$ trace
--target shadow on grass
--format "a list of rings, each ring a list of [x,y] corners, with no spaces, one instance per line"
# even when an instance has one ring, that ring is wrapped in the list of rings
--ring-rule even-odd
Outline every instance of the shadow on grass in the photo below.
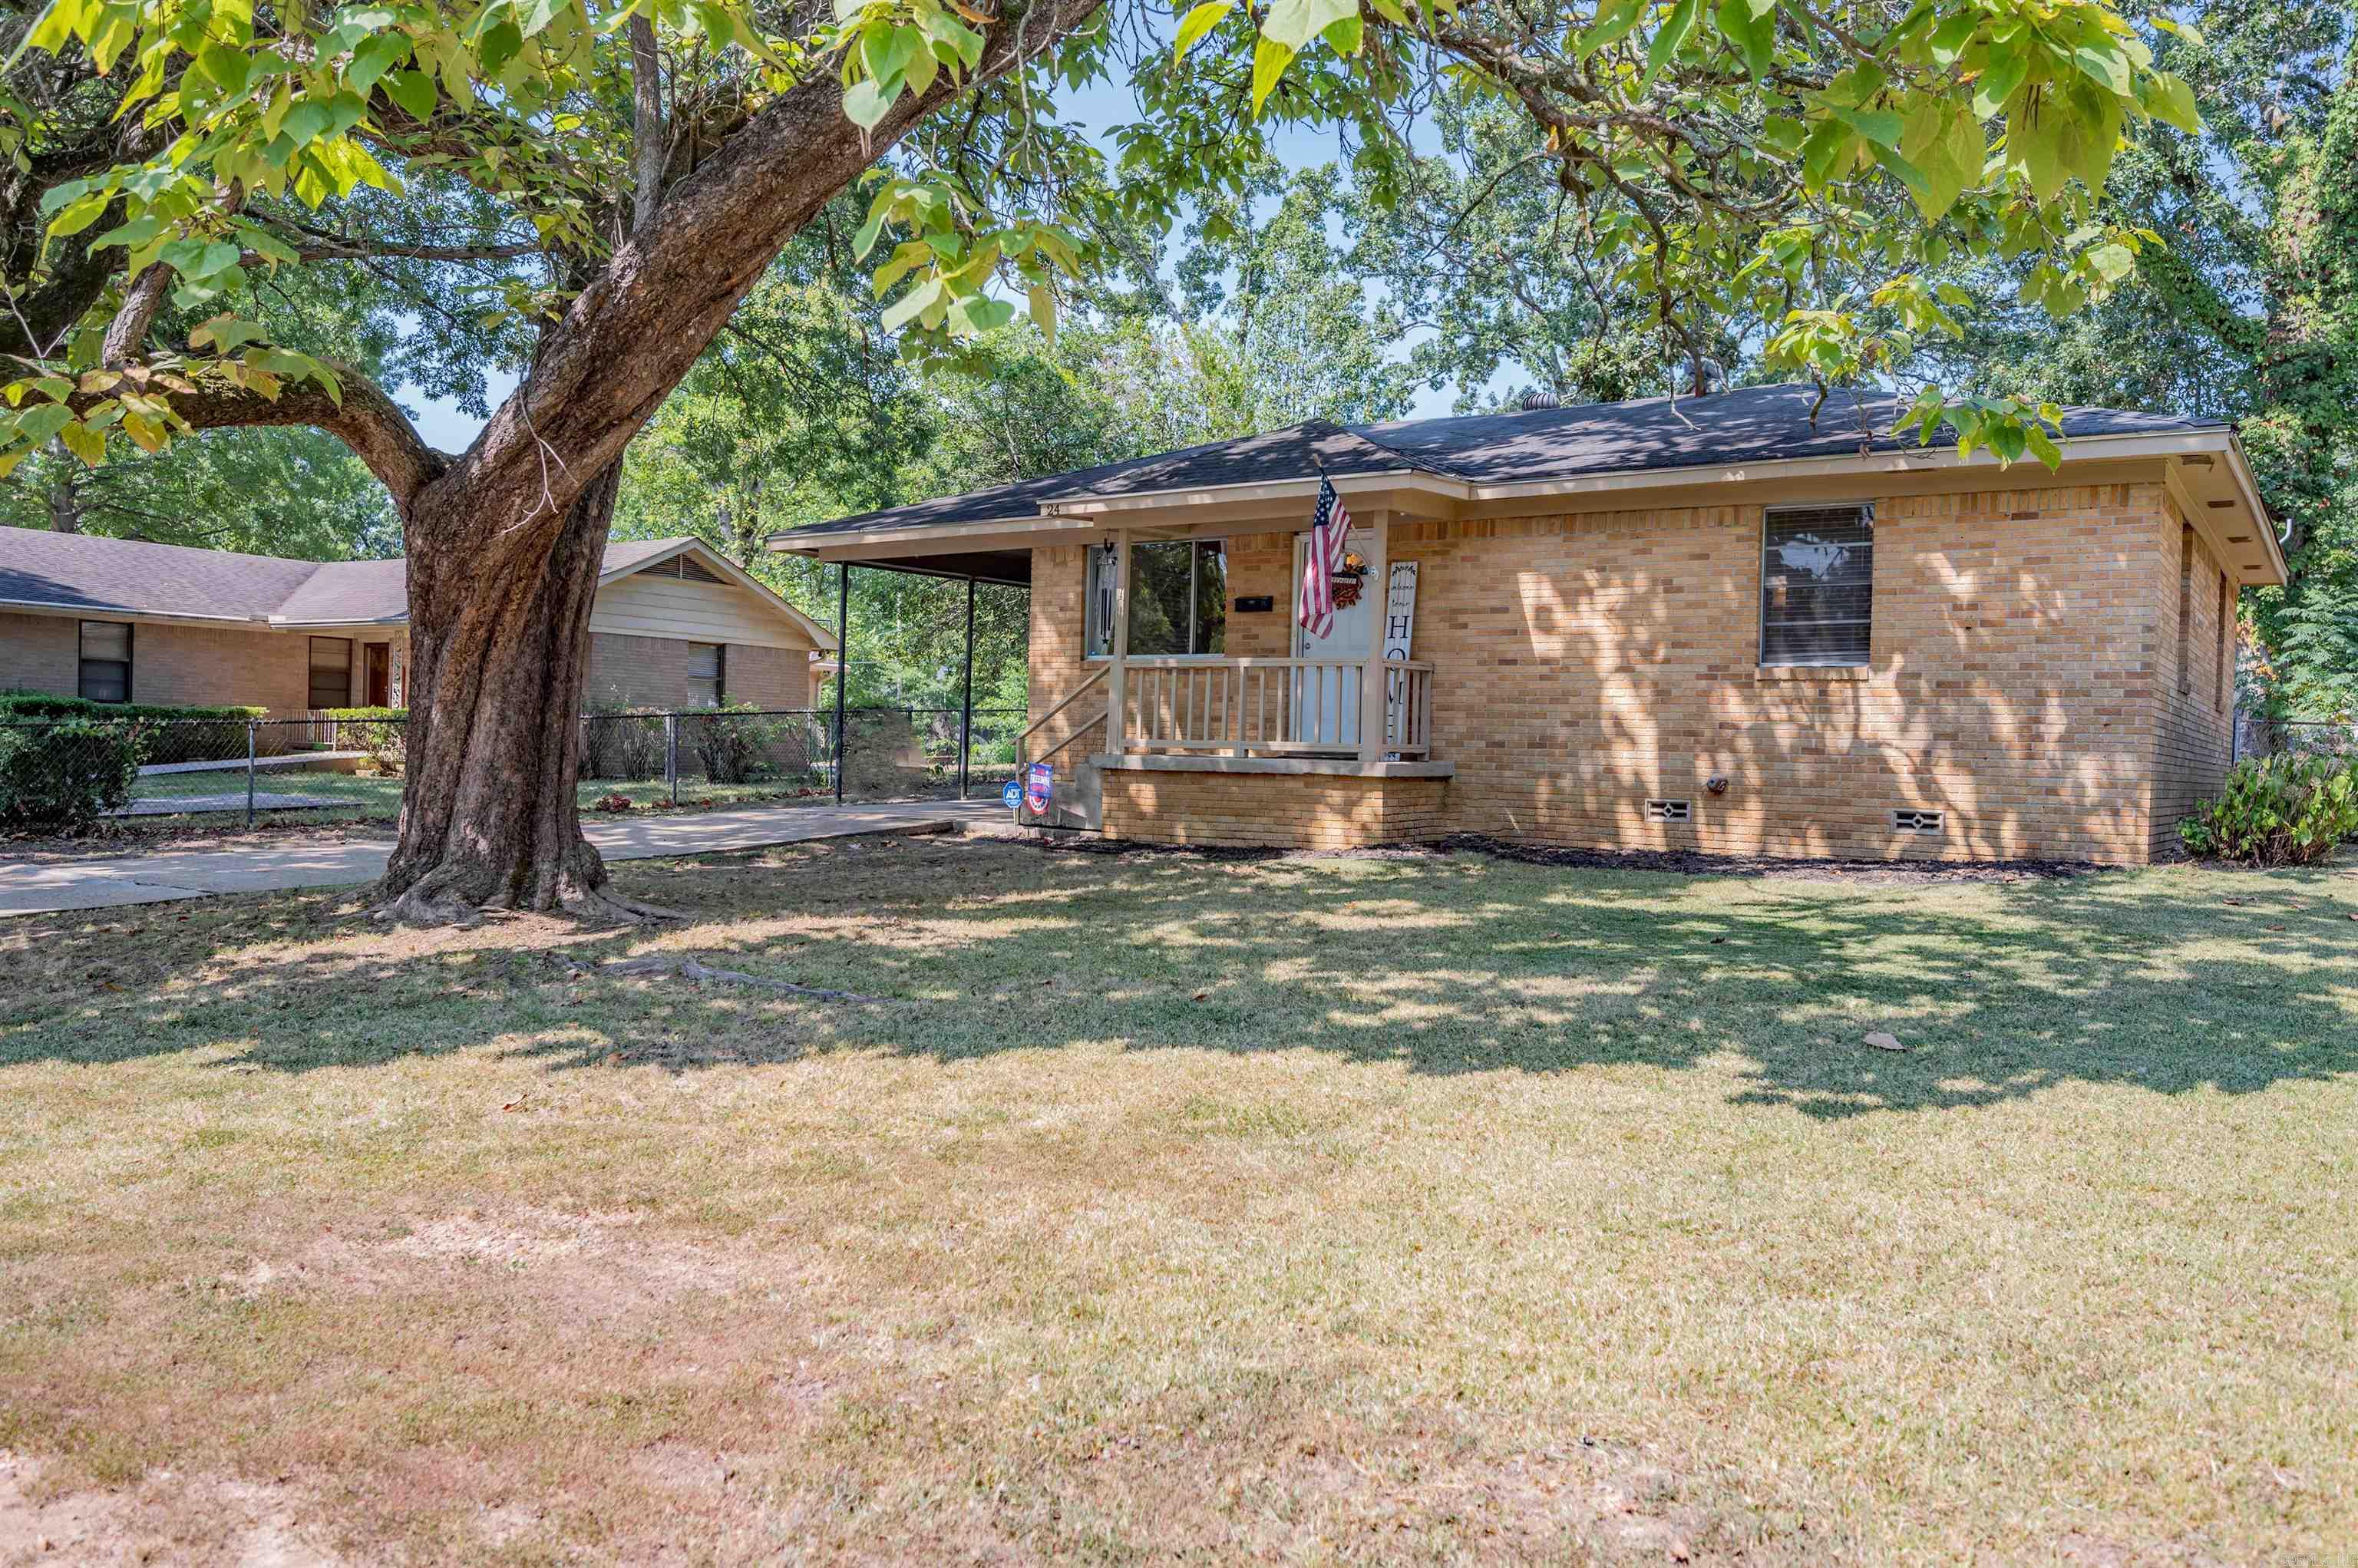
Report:
[[[1991,1105],[2071,1082],[2239,1093],[2358,1073],[2358,876],[2348,867],[2254,875],[2160,870],[1989,886],[1919,886],[1536,867],[1461,854],[1387,860],[1223,862],[1177,856],[1051,856],[1012,846],[879,840],[618,868],[625,891],[696,914],[690,928],[606,934],[544,921],[496,922],[479,934],[390,935],[339,921],[331,894],[14,922],[0,953],[0,1069],[40,1060],[92,1064],[227,1047],[224,1065],[299,1073],[493,1046],[567,1068],[617,1062],[694,1068],[858,1050],[957,1059],[1087,1044],[1245,1053],[1307,1049],[1423,1074],[1554,1073],[1616,1064],[1732,1074],[1738,1103],[1789,1106],[1823,1118]],[[891,999],[868,1006],[594,972],[594,964],[660,946],[763,977]],[[1897,1033],[1909,1054],[1866,1048],[1868,1031]]]

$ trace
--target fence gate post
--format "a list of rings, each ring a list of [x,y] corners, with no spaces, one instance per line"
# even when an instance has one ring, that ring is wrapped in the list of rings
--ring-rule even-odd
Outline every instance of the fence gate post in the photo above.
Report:
[[[676,807],[678,802],[677,744],[677,714],[668,712],[665,717],[666,745],[666,777],[670,791],[671,804]]]
[[[255,810],[255,783],[257,723],[250,719],[246,726],[248,733],[247,782],[245,824],[250,828],[254,825]]]

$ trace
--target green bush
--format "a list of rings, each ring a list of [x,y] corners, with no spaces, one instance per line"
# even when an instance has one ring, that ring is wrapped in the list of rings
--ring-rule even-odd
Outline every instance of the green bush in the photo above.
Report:
[[[141,744],[133,726],[65,719],[47,723],[0,723],[0,822],[13,826],[81,827],[129,803],[141,762]]]
[[[214,706],[145,704],[102,704],[83,698],[33,691],[13,690],[0,693],[0,720],[75,718],[109,720],[231,720],[242,725],[248,720],[266,719],[268,709],[258,706]]]
[[[406,708],[357,707],[319,710],[318,717],[335,721],[338,748],[364,750],[380,769],[389,773],[400,772],[406,761]]]
[[[752,704],[726,704],[708,714],[683,715],[679,720],[683,740],[703,765],[706,779],[715,784],[741,784],[754,781],[773,764],[772,751],[786,734],[786,723],[762,716],[760,709]]]
[[[248,722],[267,716],[263,707],[95,703],[86,699],[38,692],[13,691],[0,694],[0,722],[52,719],[75,719],[120,727],[143,749],[143,761],[166,763],[242,759],[248,750]]]
[[[2180,839],[2190,856],[2262,866],[2312,863],[2328,858],[2342,842],[2358,837],[2358,771],[2347,758],[2330,755],[2280,755],[2242,762],[2230,773],[2220,798],[2199,801],[2194,814],[2180,822]]]
[[[622,708],[593,710],[583,717],[583,741],[580,776],[589,779],[636,781],[665,777],[666,741],[661,710]]]

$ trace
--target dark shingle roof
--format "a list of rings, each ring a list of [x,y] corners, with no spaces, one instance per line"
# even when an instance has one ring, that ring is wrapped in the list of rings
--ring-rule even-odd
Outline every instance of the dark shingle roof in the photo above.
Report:
[[[10,602],[98,611],[310,624],[393,622],[406,617],[406,561],[400,559],[318,563],[49,531],[0,527],[0,610]],[[601,571],[627,570],[685,542],[676,538],[609,544]]]
[[[926,524],[980,523],[1038,516],[1045,502],[1309,477],[1323,468],[1332,475],[1412,471],[1480,483],[1558,480],[1619,472],[1856,454],[1914,448],[1919,438],[1862,432],[1887,432],[1907,405],[1890,393],[1837,390],[1823,402],[1812,385],[1778,385],[1738,389],[1703,398],[1660,397],[1531,411],[1346,427],[1315,421],[1271,432],[871,513],[790,531],[789,538]],[[2066,438],[2169,433],[2223,427],[2223,422],[2077,406],[2063,411]]]

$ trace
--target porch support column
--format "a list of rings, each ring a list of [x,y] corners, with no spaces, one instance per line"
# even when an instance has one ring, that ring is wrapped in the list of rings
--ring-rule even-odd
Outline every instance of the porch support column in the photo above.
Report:
[[[966,579],[965,637],[958,763],[958,798],[962,801],[968,798],[968,793],[973,708],[973,671],[976,600],[976,579],[969,575]]]
[[[1125,664],[1128,654],[1128,626],[1130,618],[1131,551],[1127,532],[1117,528],[1111,535],[1115,559],[1113,617],[1109,644],[1109,667],[1107,684],[1108,706],[1105,738],[1109,753],[1118,756],[1122,753],[1125,742],[1126,715]]]
[[[1386,726],[1387,711],[1386,676],[1382,658],[1389,577],[1389,511],[1376,510],[1368,514],[1364,526],[1368,538],[1367,591],[1375,597],[1369,618],[1370,639],[1363,662],[1359,692],[1358,760],[1363,763],[1382,762],[1387,749]]]

